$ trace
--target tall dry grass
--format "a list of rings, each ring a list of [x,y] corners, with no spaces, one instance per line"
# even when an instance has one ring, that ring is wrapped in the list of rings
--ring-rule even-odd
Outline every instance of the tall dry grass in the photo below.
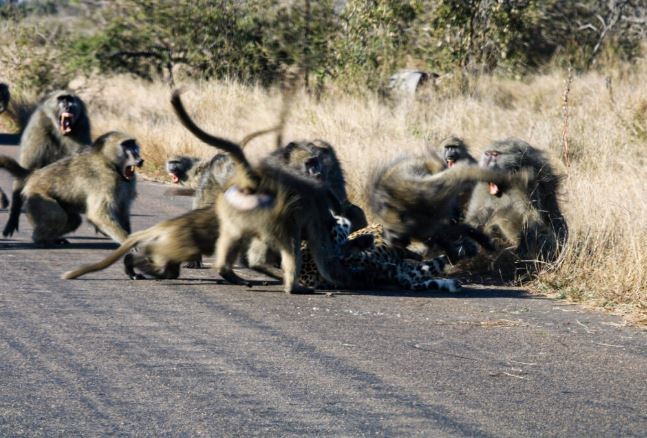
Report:
[[[637,65],[617,69],[605,76],[596,72],[574,77],[568,95],[568,123],[567,136],[571,165],[566,169],[560,161],[565,120],[563,104],[566,76],[565,72],[555,72],[520,81],[483,77],[470,81],[467,93],[454,93],[452,80],[416,100],[404,101],[396,105],[383,103],[376,97],[354,97],[332,93],[318,101],[304,94],[298,95],[293,105],[285,139],[324,138],[335,146],[345,169],[351,197],[362,205],[366,179],[372,167],[400,154],[421,152],[451,133],[463,137],[477,152],[493,140],[515,136],[549,152],[558,168],[567,174],[562,204],[571,230],[569,243],[560,262],[540,275],[534,286],[570,298],[630,312],[647,322],[647,90],[643,81],[647,74],[647,60]],[[133,133],[142,144],[146,158],[158,166],[148,168],[153,174],[171,153],[183,153],[208,157],[215,151],[201,144],[176,122],[169,104],[169,89],[161,84],[144,83],[128,77],[97,78],[78,85],[81,94],[89,104],[95,135],[107,130],[118,129]],[[250,132],[275,123],[281,100],[278,93],[231,82],[196,82],[184,84],[189,111],[208,131],[233,139],[240,139]],[[252,155],[267,154],[269,141],[256,140],[248,147]]]

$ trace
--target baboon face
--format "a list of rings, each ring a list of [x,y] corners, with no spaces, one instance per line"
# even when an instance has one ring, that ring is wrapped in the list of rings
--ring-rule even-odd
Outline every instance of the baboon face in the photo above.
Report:
[[[479,164],[482,167],[497,170],[506,171],[510,173],[514,173],[520,170],[524,165],[524,158],[528,153],[528,149],[526,144],[522,142],[498,141],[492,144],[482,154]],[[495,183],[488,183],[490,195],[501,196],[501,190]]]
[[[325,180],[325,170],[320,155],[319,149],[311,143],[306,141],[302,142],[292,142],[285,146],[281,151],[284,161],[291,167],[297,170],[303,174],[318,180]]]
[[[134,139],[128,139],[120,143],[120,146],[122,150],[122,158],[121,171],[122,177],[129,182],[135,176],[135,170],[137,167],[142,168],[144,161],[140,156],[140,148]]]
[[[130,182],[135,176],[135,169],[142,166],[144,162],[140,155],[140,148],[135,139],[119,132],[110,132],[99,137],[95,142],[96,147],[100,149],[104,156],[115,165],[123,179]]]
[[[60,134],[66,136],[71,134],[84,113],[84,106],[78,97],[72,94],[63,92],[59,92],[53,95],[49,105],[53,105],[50,114],[54,118],[53,122],[55,126],[58,126]]]
[[[457,137],[451,136],[444,140],[441,144],[441,151],[442,157],[449,169],[460,163],[469,164],[475,163],[475,161],[468,151],[466,145],[463,140]]]
[[[173,183],[177,184],[186,182],[188,178],[188,172],[194,165],[196,159],[190,157],[182,156],[172,156],[166,163],[166,169],[168,173],[171,177]]]
[[[8,104],[10,99],[10,95],[9,88],[6,84],[2,83],[0,83],[0,113],[2,113],[7,110]]]

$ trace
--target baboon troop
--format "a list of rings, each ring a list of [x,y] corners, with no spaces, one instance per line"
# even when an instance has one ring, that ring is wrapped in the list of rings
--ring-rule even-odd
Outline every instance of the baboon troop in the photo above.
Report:
[[[404,155],[374,169],[365,194],[374,222],[369,224],[363,209],[349,200],[342,165],[332,145],[322,139],[282,142],[291,99],[286,92],[276,126],[249,134],[238,143],[204,132],[187,113],[177,90],[172,95],[171,104],[181,124],[206,145],[219,149],[210,159],[175,155],[166,160],[166,170],[177,187],[166,193],[194,196],[192,210],[138,232],[131,231],[130,210],[136,195],[136,168],[143,166],[139,143],[126,133],[111,131],[91,141],[89,119],[84,102],[73,93],[60,89],[47,95],[32,115],[21,138],[19,160],[0,155],[0,166],[15,178],[9,217],[3,233],[7,237],[17,231],[22,205],[33,228],[32,240],[40,246],[66,244],[65,236],[80,227],[83,214],[99,231],[121,245],[104,259],[61,275],[67,280],[105,269],[122,258],[128,278],[176,279],[182,267],[202,267],[202,257],[214,256],[213,269],[228,283],[252,286],[233,270],[237,262],[282,281],[284,293],[312,293],[310,286],[342,288],[381,287],[372,280],[411,290],[442,289],[460,291],[458,280],[439,278],[447,262],[455,265],[478,254],[494,262],[498,250],[515,255],[518,267],[554,262],[567,241],[568,229],[558,203],[562,180],[543,152],[516,138],[492,142],[477,161],[463,139],[452,135],[422,155]],[[252,139],[274,132],[276,149],[252,165],[243,149]],[[10,98],[8,86],[0,83],[0,113],[6,110]],[[302,250],[306,252],[307,272],[301,274]],[[6,208],[8,201],[0,189],[0,207]]]
[[[87,215],[88,220],[102,232],[117,242],[123,242],[131,231],[130,222],[130,206],[136,195],[136,180],[135,169],[143,164],[138,145],[132,137],[118,132],[109,132],[98,138],[90,150],[62,159],[42,168],[34,170],[23,167],[10,157],[0,155],[0,166],[25,183],[21,194],[25,201],[27,215],[34,228],[32,238],[35,243],[46,245],[67,243],[63,236],[77,229],[81,223],[81,213]]]
[[[30,170],[39,169],[65,157],[78,153],[91,145],[90,124],[83,101],[78,96],[63,90],[59,90],[51,93],[42,101],[30,118],[21,137],[19,163],[24,168]],[[14,183],[9,218],[3,232],[4,237],[10,236],[19,229],[19,217],[22,207],[22,198],[21,193],[25,184],[22,178],[17,177]]]
[[[331,213],[331,203],[329,192],[323,185],[284,164],[277,153],[269,155],[256,166],[252,166],[238,144],[206,133],[194,123],[184,108],[179,93],[175,92],[172,98],[172,104],[181,123],[193,134],[207,144],[228,152],[234,163],[234,171],[224,187],[224,192],[218,193],[215,206],[220,225],[216,248],[214,267],[225,280],[235,284],[249,284],[232,270],[245,239],[256,238],[280,252],[284,289],[286,293],[310,292],[298,284],[301,263],[300,248],[302,238],[309,243],[316,264],[322,276],[333,284],[350,284],[350,277],[338,258],[334,258],[335,250],[329,232],[335,220]]]

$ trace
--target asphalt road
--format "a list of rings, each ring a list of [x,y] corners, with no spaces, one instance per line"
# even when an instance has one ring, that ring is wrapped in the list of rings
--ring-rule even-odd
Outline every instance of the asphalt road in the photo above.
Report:
[[[620,318],[514,290],[498,290],[475,286],[462,293],[341,292],[286,296],[278,285],[246,287],[224,285],[211,270],[184,270],[177,281],[129,281],[120,264],[72,282],[58,279],[62,272],[104,257],[114,245],[84,224],[71,239],[72,245],[52,250],[36,249],[31,243],[29,222],[22,216],[20,233],[0,243],[0,436],[157,435],[367,436],[645,436],[647,432],[647,332],[625,326]],[[190,198],[164,198],[164,185],[141,182],[132,222],[135,231],[188,209]],[[11,178],[1,171],[0,186],[9,191]],[[16,147],[0,147],[0,153],[16,154]],[[8,213],[1,211],[0,224],[4,225]]]

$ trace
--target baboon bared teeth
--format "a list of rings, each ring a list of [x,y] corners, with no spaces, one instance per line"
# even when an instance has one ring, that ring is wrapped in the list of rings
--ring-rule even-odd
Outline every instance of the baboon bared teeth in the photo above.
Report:
[[[72,113],[68,112],[63,112],[60,117],[60,119],[59,124],[60,124],[59,128],[62,134],[67,134],[71,132],[72,128],[71,128],[74,120],[74,116]]]
[[[488,183],[489,189],[490,194],[494,196],[498,195],[499,193],[499,189],[497,185],[493,183]]]

